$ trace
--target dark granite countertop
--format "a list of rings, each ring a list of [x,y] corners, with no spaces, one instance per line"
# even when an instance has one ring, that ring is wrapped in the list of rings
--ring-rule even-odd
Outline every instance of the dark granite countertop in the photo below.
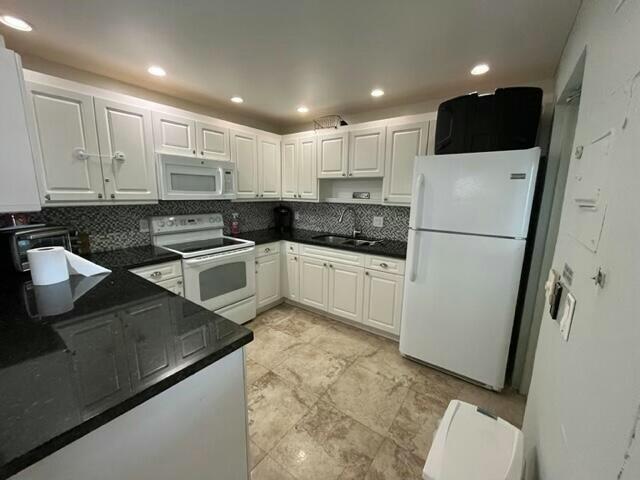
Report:
[[[0,479],[5,479],[158,394],[248,343],[254,338],[251,331],[138,277],[122,268],[116,268],[112,273],[94,277],[72,277],[70,281],[47,287],[33,287],[29,274],[3,274],[0,284],[0,447]],[[125,249],[132,254],[115,253],[118,262],[127,263],[145,250]],[[156,262],[172,259],[161,255],[151,255]],[[136,261],[121,266],[138,266],[147,262],[145,257],[141,263]],[[129,360],[137,351],[136,362]],[[112,267],[117,262],[103,262]]]
[[[134,247],[89,254],[84,257],[95,263],[110,269],[121,268],[125,268],[129,269],[162,263],[182,259],[179,254],[150,245]]]
[[[281,233],[274,230],[264,230],[245,232],[241,232],[238,236],[238,238],[254,241],[257,245],[282,240],[319,246],[330,248],[347,250],[365,254],[377,255],[404,259],[406,258],[407,244],[406,242],[394,240],[383,240],[378,244],[370,246],[361,246],[357,247],[345,245],[331,245],[313,238],[322,235],[332,233],[295,229],[290,232]]]

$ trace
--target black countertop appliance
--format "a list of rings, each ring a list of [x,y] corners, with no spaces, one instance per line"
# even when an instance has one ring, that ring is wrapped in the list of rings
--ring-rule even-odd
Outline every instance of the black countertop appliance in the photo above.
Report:
[[[274,220],[275,230],[281,233],[284,232],[290,232],[292,228],[293,224],[293,213],[290,207],[284,206],[279,206],[274,208]]]

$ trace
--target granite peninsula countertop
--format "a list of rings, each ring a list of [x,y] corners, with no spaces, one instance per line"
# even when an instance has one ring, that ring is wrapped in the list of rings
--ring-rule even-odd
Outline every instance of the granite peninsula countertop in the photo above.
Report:
[[[33,287],[29,274],[2,274],[0,285],[0,439],[0,479],[5,479],[146,401],[253,340],[251,331],[130,273],[124,268],[174,259],[144,247],[108,253],[117,261],[103,263],[113,269],[113,273],[92,277],[71,277],[70,281],[47,287]],[[92,259],[101,263],[97,254]]]

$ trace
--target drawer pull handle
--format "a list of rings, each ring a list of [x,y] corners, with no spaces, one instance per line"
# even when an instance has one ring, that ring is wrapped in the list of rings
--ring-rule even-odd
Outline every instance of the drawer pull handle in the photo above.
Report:
[[[388,264],[383,262],[381,264],[380,262],[380,267],[384,268],[388,268]]]
[[[158,271],[156,271],[152,273],[151,272],[150,277],[154,278],[158,278],[162,276],[162,272]]]
[[[265,248],[265,252],[267,253],[271,251],[271,249],[269,248]]]

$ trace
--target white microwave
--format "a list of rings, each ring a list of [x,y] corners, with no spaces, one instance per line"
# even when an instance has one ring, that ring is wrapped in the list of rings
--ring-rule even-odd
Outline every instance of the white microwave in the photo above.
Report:
[[[188,200],[235,199],[236,172],[234,162],[211,160],[176,155],[158,154],[158,176],[160,191],[160,200]]]

